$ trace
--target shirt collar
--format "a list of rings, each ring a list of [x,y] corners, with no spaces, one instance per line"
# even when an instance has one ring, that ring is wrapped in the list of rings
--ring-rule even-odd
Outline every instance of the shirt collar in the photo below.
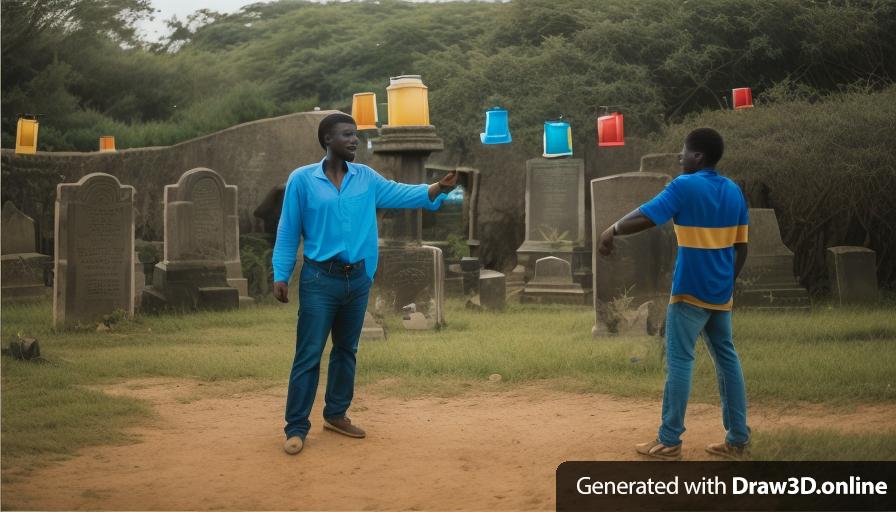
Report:
[[[694,174],[699,173],[706,173],[715,175],[718,172],[713,168],[704,168],[699,170]]]
[[[319,163],[319,164],[315,169],[312,176],[318,177],[316,178],[327,180],[327,178],[324,172],[324,163],[326,160],[325,156]],[[350,162],[346,162],[349,175],[353,175],[357,174],[357,164]]]

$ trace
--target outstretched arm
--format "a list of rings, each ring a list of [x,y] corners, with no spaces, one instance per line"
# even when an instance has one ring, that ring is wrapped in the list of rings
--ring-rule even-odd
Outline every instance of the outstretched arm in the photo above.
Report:
[[[440,195],[450,191],[456,185],[457,177],[456,172],[450,172],[438,182],[430,185],[422,184],[410,184],[400,183],[387,179],[376,173],[374,178],[376,186],[376,208],[425,208],[431,210],[437,210],[441,204]]]
[[[614,237],[617,235],[623,236],[637,233],[655,226],[655,223],[642,213],[640,209],[636,209],[631,212],[620,219],[615,223],[609,227],[600,235],[598,251],[603,255],[609,255],[613,252],[614,246]]]

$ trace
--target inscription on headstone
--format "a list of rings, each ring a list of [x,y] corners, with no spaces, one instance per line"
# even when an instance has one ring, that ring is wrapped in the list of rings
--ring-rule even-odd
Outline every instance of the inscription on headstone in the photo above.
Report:
[[[59,184],[57,190],[55,237],[54,326],[59,328],[76,324],[94,322],[103,315],[121,309],[132,317],[134,309],[134,188],[120,183],[114,176],[101,173],[86,175],[77,184]]]

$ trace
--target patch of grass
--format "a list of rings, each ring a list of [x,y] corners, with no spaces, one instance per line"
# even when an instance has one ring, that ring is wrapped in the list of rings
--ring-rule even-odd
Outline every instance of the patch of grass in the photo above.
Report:
[[[789,428],[763,432],[754,432],[752,443],[751,460],[779,461],[777,460],[794,461],[896,461],[896,431],[877,433],[847,433],[823,429],[808,430],[795,428]]]
[[[239,311],[141,317],[116,323],[110,331],[81,330],[54,332],[51,327],[51,304],[4,305],[0,338],[6,342],[17,332],[38,338],[47,364],[28,363],[2,358],[2,454],[4,466],[15,457],[66,455],[83,446],[127,441],[122,429],[151,417],[147,404],[132,398],[108,396],[91,387],[142,378],[164,377],[194,379],[224,390],[198,392],[181,400],[189,401],[219,393],[234,393],[285,385],[295,349],[296,305],[263,304]],[[385,394],[409,397],[424,395],[452,396],[482,389],[510,389],[520,384],[539,381],[571,391],[660,399],[664,380],[661,339],[643,337],[591,339],[592,308],[511,304],[504,313],[467,311],[459,300],[447,304],[447,326],[439,331],[403,331],[397,318],[387,320],[389,338],[385,341],[363,341],[359,351],[357,381]],[[736,312],[734,319],[735,341],[742,358],[750,402],[757,404],[783,404],[805,401],[840,407],[858,403],[893,402],[896,398],[896,322],[889,308],[870,310],[822,310],[806,315]],[[699,343],[691,400],[716,403],[718,395],[713,364]],[[502,377],[499,383],[488,382],[489,375],[497,373]],[[321,371],[325,379],[327,359],[325,351]]]

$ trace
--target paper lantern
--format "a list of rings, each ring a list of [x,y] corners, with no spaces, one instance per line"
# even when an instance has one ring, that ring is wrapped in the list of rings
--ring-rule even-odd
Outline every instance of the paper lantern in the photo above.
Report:
[[[503,144],[510,143],[512,139],[509,129],[508,122],[508,114],[507,110],[498,107],[494,107],[486,112],[486,120],[485,133],[480,133],[480,139],[483,144]]]
[[[428,89],[422,82],[420,75],[404,75],[390,78],[390,84],[387,88],[388,106],[388,126],[412,126],[429,125]]]
[[[572,142],[571,127],[569,123],[565,121],[546,121],[544,124],[544,133],[543,137],[544,147],[544,151],[543,156],[547,158],[559,157],[572,155]]]
[[[358,130],[372,130],[377,128],[378,116],[375,93],[369,92],[359,93],[353,95],[352,110],[352,116],[357,124]]]
[[[17,129],[15,154],[36,154],[39,124],[37,120],[24,117],[19,117],[17,125]]]
[[[115,151],[116,149],[114,136],[101,136],[99,139],[99,151],[104,152],[111,151]]]
[[[733,107],[735,110],[753,107],[752,93],[750,88],[738,88],[732,89]]]
[[[605,147],[624,146],[624,125],[623,116],[616,111],[606,116],[600,116],[597,120],[598,147]]]

